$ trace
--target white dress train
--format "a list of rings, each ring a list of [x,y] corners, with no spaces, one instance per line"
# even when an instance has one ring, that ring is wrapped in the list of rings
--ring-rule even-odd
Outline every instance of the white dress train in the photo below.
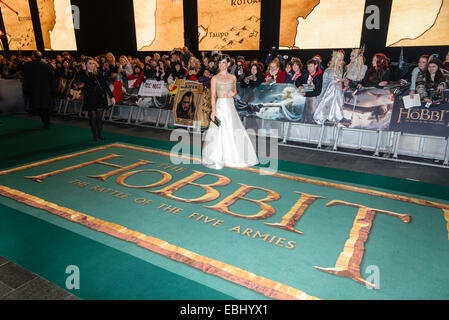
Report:
[[[251,167],[259,163],[256,152],[247,132],[240,119],[234,104],[234,98],[224,98],[226,93],[233,90],[233,83],[217,83],[217,87],[216,116],[222,123],[218,126],[211,121],[210,125],[205,135],[205,140],[202,151],[202,164],[207,167],[213,169],[220,170],[226,167]]]
[[[322,91],[318,98],[318,102],[317,107],[313,116],[315,122],[320,125],[324,124],[326,121],[335,122],[340,122],[344,117],[343,113],[344,95],[342,84],[337,82],[342,79],[343,73],[337,76],[334,76],[333,69],[329,68],[325,70],[323,76],[323,80]]]

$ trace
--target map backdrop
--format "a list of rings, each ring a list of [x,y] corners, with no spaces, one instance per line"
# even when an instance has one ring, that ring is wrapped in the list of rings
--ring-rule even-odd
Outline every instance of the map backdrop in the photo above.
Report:
[[[198,0],[198,38],[200,51],[219,50],[259,50],[261,7],[260,0],[233,0],[229,1],[217,0]]]
[[[3,4],[0,4],[1,12],[5,26],[5,30],[10,50],[35,50],[37,49],[30,9],[28,0],[15,0],[7,4],[20,14],[17,15]]]
[[[77,49],[74,25],[70,0],[37,0],[40,21],[45,50],[67,50],[76,51]]]
[[[183,0],[133,0],[135,25],[136,29],[137,47],[137,51],[170,51],[174,48],[184,46],[184,29],[183,4]]]
[[[360,46],[365,6],[365,1],[355,0],[281,0],[281,7],[279,49],[311,49],[354,48]]]
[[[449,38],[448,34],[449,26],[449,0],[393,0],[386,46],[391,47],[418,46],[438,46],[449,45]]]

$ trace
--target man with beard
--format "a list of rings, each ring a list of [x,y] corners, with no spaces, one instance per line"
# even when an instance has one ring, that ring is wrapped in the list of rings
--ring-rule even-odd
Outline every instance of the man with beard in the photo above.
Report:
[[[193,93],[190,91],[184,94],[181,100],[178,104],[176,111],[178,119],[179,118],[193,120],[195,115],[195,106],[193,101],[194,97]]]

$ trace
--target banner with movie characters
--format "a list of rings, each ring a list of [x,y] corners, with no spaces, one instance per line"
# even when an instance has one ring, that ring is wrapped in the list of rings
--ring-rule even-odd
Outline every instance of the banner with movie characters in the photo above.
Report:
[[[261,119],[291,122],[297,122],[301,121],[304,110],[306,99],[293,84],[263,84],[257,87],[245,87],[237,86],[238,94],[234,99],[238,112],[241,117],[256,117]]]
[[[258,87],[251,87],[243,88],[238,86],[238,96],[234,99],[240,116],[256,117],[262,119],[315,124],[313,116],[319,102],[319,97],[304,97],[293,84],[263,84]],[[351,128],[374,130],[387,130],[389,126],[394,102],[394,93],[388,88],[381,89],[377,88],[363,88],[354,92],[348,91],[344,93],[344,102],[342,107],[344,116],[338,124]],[[330,125],[335,124],[329,122]]]
[[[394,94],[389,88],[378,88],[372,87],[370,88],[362,88],[356,91],[345,91],[344,96],[343,113],[344,117],[341,122],[346,127],[355,129],[374,130],[388,130],[390,124],[394,101]]]

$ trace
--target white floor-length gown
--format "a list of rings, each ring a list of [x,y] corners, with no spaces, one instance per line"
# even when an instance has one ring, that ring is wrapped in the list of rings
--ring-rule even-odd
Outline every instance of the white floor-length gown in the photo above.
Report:
[[[205,140],[202,152],[202,164],[209,168],[220,170],[225,167],[250,167],[259,164],[256,152],[247,132],[240,119],[234,104],[234,99],[225,97],[226,93],[234,89],[234,83],[219,83],[218,81],[216,88],[217,99],[216,104],[216,116],[222,123],[218,126],[211,121],[205,136]]]
[[[317,107],[313,116],[315,122],[320,125],[324,124],[326,121],[335,122],[340,122],[344,117],[343,111],[344,97],[344,93],[342,83],[339,83],[343,76],[343,72],[340,75],[334,76],[333,69],[329,68],[325,70],[323,77],[323,81],[321,94],[318,97],[318,102]]]

